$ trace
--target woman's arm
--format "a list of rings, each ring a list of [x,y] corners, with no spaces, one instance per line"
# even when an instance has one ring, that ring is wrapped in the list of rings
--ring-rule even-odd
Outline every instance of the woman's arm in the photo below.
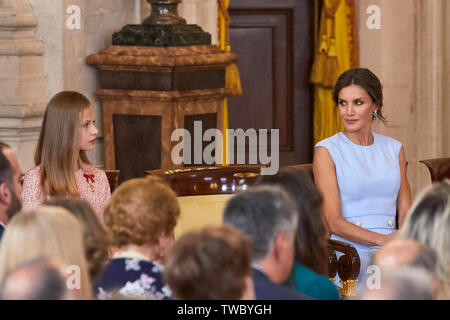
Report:
[[[102,225],[104,224],[103,216],[103,212],[105,208],[108,203],[111,196],[110,186],[105,172],[103,170],[99,170],[99,182],[100,188],[96,196],[98,196],[97,197],[99,201],[99,208],[97,213],[100,221],[101,221]]]
[[[399,157],[399,162],[401,177],[401,182],[397,200],[398,218],[399,223],[398,230],[402,227],[404,221],[411,206],[412,200],[411,192],[409,183],[407,177],[407,167],[406,160],[403,145],[400,150]]]
[[[314,154],[313,171],[316,186],[323,196],[323,212],[330,232],[341,237],[357,243],[368,245],[381,245],[388,239],[385,235],[364,229],[353,224],[342,218],[341,213],[341,205],[335,167],[333,160],[327,149],[323,147],[316,147]]]

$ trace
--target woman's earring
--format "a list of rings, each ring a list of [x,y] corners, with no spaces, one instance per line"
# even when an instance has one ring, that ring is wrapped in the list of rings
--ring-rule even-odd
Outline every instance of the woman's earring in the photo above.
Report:
[[[378,113],[376,109],[373,114],[373,120],[377,120],[378,118]]]

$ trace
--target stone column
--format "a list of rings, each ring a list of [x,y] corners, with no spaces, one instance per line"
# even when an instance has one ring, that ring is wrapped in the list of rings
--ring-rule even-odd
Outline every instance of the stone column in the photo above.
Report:
[[[450,91],[446,89],[450,87],[450,22],[447,18],[444,23],[445,23],[445,33],[444,31],[445,39],[445,56],[446,58],[444,62],[444,96],[443,100],[444,104],[443,107],[444,109],[442,121],[443,121],[442,128],[443,142],[443,154],[448,157],[450,157],[450,95]],[[445,16],[448,17],[450,16],[450,4],[447,2],[445,2]]]
[[[417,29],[417,47],[416,92],[416,128],[417,150],[416,161],[433,158],[450,157],[450,146],[444,147],[444,127],[449,125],[444,123],[445,115],[450,112],[444,99],[444,95],[448,88],[444,86],[445,61],[449,59],[449,51],[445,49],[446,31],[446,12],[445,7],[449,5],[446,0],[437,0],[433,1],[419,0],[418,4]],[[421,188],[430,184],[430,176],[427,170],[423,164],[419,164],[419,168],[417,168],[417,184]]]
[[[24,171],[34,166],[33,155],[39,133],[46,102],[46,80],[44,68],[44,47],[42,42],[36,39],[35,33],[38,25],[38,19],[34,14],[28,0],[2,0],[0,4],[0,68],[1,72],[0,77],[0,140],[11,145],[18,155],[20,167]]]
[[[384,110],[389,122],[388,126],[376,125],[374,131],[393,137],[402,142],[406,153],[408,163],[408,176],[412,189],[413,195],[417,195],[422,189],[431,183],[430,176],[425,166],[419,162],[420,160],[450,156],[450,130],[448,125],[450,106],[448,90],[450,57],[450,25],[445,18],[450,12],[450,6],[446,0],[429,1],[425,0],[359,0],[358,5],[359,19],[358,26],[360,50],[360,66],[369,68],[377,74],[384,86]],[[381,9],[381,30],[369,30],[366,25],[368,15],[366,11],[369,5],[378,5]]]

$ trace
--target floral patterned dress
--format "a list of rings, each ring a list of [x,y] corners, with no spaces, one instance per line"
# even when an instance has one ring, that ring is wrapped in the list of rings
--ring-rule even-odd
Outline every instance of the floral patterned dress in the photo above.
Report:
[[[84,166],[75,172],[75,180],[80,197],[90,203],[97,215],[101,223],[103,224],[103,211],[111,196],[110,188],[108,180],[104,171],[92,166]],[[29,170],[24,176],[22,196],[24,209],[31,209],[38,206],[51,197],[43,190],[42,190],[40,182],[41,178],[41,167],[37,166]]]
[[[113,258],[107,264],[99,280],[94,286],[94,293],[97,299],[104,300],[122,296],[126,298],[150,300],[166,300],[170,299],[172,295],[171,291],[167,285],[163,283],[162,273],[163,271],[163,266],[151,261],[132,258]]]

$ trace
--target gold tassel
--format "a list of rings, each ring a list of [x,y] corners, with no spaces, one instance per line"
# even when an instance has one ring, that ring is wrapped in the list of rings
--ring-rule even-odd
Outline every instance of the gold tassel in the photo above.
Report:
[[[333,36],[330,40],[330,46],[328,52],[328,56],[326,57],[324,71],[324,77],[322,85],[327,88],[333,88],[340,74],[340,70],[339,63],[337,57],[335,38]]]
[[[321,37],[321,41],[319,49],[315,56],[311,72],[310,81],[310,82],[314,84],[321,85],[324,79],[325,65],[325,60],[326,62],[328,48],[327,47],[327,38],[326,34],[322,34]]]
[[[226,67],[226,88],[229,94],[232,95],[242,95],[242,86],[241,84],[239,72],[237,67],[235,63],[232,63]]]

